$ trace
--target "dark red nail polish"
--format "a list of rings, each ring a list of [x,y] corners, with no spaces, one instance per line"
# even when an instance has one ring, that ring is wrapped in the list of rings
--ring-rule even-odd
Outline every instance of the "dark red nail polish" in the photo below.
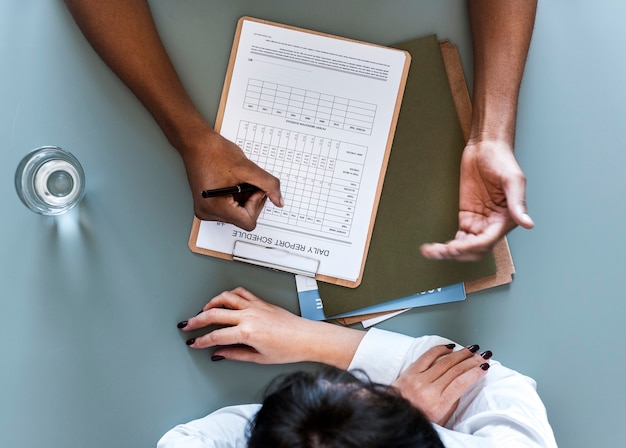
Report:
[[[196,338],[191,338],[186,341],[186,345],[190,346],[191,345],[195,342]]]
[[[215,361],[220,361],[225,359],[225,357],[220,355],[213,355],[211,358],[212,361],[217,362]]]
[[[446,348],[451,349],[455,348],[456,344],[452,343],[449,344],[448,345],[447,343]]]
[[[178,329],[182,329],[186,327],[188,323],[187,319],[178,323],[177,326]]]
[[[479,355],[484,359],[487,360],[491,358],[493,354],[490,350],[487,350],[483,352]]]
[[[470,352],[475,353],[480,349],[479,345],[475,344],[468,346],[467,348]]]
[[[479,366],[482,370],[484,370],[485,371],[489,369],[490,365],[491,364],[485,363],[484,363]]]

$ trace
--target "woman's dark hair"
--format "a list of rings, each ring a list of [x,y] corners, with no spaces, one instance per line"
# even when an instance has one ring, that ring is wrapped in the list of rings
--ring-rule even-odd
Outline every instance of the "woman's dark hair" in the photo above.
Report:
[[[434,428],[424,415],[414,407],[393,388],[372,382],[363,374],[363,378],[339,369],[329,367],[315,373],[300,371],[276,378],[269,385],[261,408],[248,427],[248,448],[255,448],[430,448],[444,448]]]

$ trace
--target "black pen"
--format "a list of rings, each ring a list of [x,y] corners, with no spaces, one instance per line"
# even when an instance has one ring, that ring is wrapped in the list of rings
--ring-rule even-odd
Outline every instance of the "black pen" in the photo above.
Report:
[[[234,194],[252,192],[258,190],[258,187],[248,183],[245,183],[234,186],[202,191],[202,198],[209,198]]]

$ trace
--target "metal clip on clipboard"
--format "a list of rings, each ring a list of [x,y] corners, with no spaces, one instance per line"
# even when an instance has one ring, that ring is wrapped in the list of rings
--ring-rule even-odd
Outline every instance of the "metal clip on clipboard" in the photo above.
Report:
[[[233,248],[233,260],[240,261],[273,269],[315,278],[319,268],[320,261],[316,259],[289,252],[283,249],[256,244],[240,240],[235,240]]]

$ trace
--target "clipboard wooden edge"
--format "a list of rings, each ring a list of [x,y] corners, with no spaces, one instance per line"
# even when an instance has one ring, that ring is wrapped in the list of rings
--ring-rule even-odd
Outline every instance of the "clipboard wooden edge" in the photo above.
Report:
[[[447,40],[442,40],[439,44],[454,103],[465,140],[469,138],[471,125],[472,107],[470,98],[457,47]],[[465,282],[466,295],[498,286],[504,285],[512,282],[515,268],[506,236],[497,242],[493,249],[496,273],[492,275]],[[352,325],[366,320],[384,316],[401,310],[379,312],[335,319],[339,323],[345,325]]]
[[[402,50],[371,43],[278,23],[243,15],[238,21],[229,60],[221,97],[214,126],[215,132],[220,132],[223,119],[239,44],[241,32],[245,21],[251,21],[269,25],[355,43],[397,51],[404,54],[405,60],[389,132],[380,172],[371,216],[359,273],[357,279],[353,281],[325,275],[318,274],[314,276],[316,280],[346,287],[357,288],[361,283],[369,249],[372,234],[390,154],[400,109],[404,93],[411,61],[410,52]],[[201,220],[194,215],[188,246],[192,252],[232,261],[234,260],[233,254],[226,253],[198,247],[196,243],[200,228]]]

